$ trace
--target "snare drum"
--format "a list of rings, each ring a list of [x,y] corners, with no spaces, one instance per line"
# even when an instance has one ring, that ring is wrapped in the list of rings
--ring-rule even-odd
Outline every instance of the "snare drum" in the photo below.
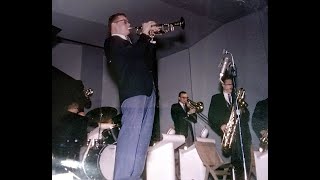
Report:
[[[118,136],[120,131],[120,127],[117,125],[114,126],[114,127],[107,129],[103,130],[102,135],[104,139],[104,142],[107,144],[115,144],[117,141]]]
[[[103,146],[106,144],[114,144],[117,140],[118,135],[120,127],[119,129],[118,125],[107,123],[100,123],[100,125],[91,131],[87,136],[87,142],[89,142],[92,140],[96,141],[95,142],[95,145],[100,146],[102,145]]]

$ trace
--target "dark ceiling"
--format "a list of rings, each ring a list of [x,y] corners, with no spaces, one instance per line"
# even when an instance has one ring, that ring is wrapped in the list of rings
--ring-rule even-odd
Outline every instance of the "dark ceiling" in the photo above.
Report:
[[[268,0],[134,0],[136,1],[128,0],[117,1],[105,0],[96,0],[92,1],[82,0],[52,0],[52,18],[53,32],[59,39],[56,43],[62,40],[85,44],[102,48],[104,40],[106,36],[106,26],[108,17],[114,13],[118,12],[122,12],[126,13],[132,26],[140,26],[142,22],[153,20],[159,23],[169,23],[179,21],[180,17],[184,17],[186,25],[184,30],[177,26],[174,31],[157,37],[157,41],[159,46],[158,56],[163,57],[190,47],[197,42],[223,25],[227,23],[235,20],[268,7]],[[134,34],[133,39],[138,38]]]

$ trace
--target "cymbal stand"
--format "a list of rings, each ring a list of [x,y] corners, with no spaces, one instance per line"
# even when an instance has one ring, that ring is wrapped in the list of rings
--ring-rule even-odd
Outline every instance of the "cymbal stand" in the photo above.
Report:
[[[98,125],[99,129],[98,130],[98,137],[96,145],[95,143],[96,147],[98,147],[100,142],[99,141],[99,140],[101,137],[100,138],[101,134],[101,125],[103,113],[101,111],[100,113],[100,117]]]

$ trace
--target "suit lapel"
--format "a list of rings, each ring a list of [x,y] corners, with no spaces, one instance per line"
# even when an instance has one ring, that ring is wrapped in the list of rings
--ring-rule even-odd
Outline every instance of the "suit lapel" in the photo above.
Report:
[[[230,106],[229,104],[225,98],[224,99],[224,95],[222,92],[220,95],[221,100],[221,104],[225,104],[225,107],[229,109],[230,111],[232,108],[231,104]]]

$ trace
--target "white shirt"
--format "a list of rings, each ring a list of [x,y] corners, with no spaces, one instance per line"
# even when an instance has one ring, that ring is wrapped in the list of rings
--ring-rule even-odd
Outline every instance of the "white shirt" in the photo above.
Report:
[[[125,40],[127,40],[127,37],[125,35],[119,34],[113,34],[110,36],[118,36]]]
[[[112,36],[117,36],[123,39],[129,41],[132,45],[132,43],[131,39],[127,36],[120,34],[112,34]]]
[[[127,36],[120,34],[113,34],[110,36],[118,36],[125,40],[128,40],[132,45],[132,43],[131,39]],[[152,40],[151,39],[150,43],[155,44],[156,44],[156,41]]]
[[[224,96],[224,97],[227,103],[228,102],[230,104],[232,103],[230,102],[229,101],[229,96],[228,98],[229,93],[225,92],[223,92]],[[231,94],[230,93],[230,95],[231,95]],[[231,97],[232,99],[232,96]]]
[[[184,104],[181,102],[179,102],[179,103],[184,110],[185,110],[185,104]]]

